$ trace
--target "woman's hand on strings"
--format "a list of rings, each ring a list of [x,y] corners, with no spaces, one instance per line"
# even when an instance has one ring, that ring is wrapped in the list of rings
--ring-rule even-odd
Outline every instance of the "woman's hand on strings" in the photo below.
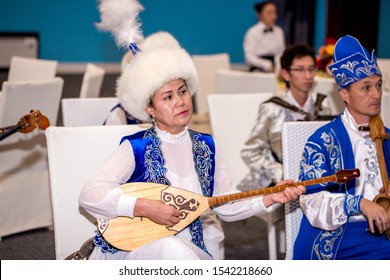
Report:
[[[306,188],[304,186],[300,185],[296,187],[293,186],[289,187],[287,187],[284,191],[280,192],[271,194],[264,197],[264,204],[267,208],[268,207],[275,203],[279,203],[283,204],[288,203],[296,199],[301,195],[306,192]],[[293,180],[286,179],[288,180],[283,180],[278,183],[277,185],[289,185],[293,184]]]
[[[166,204],[159,200],[153,200],[141,198],[138,198],[134,210],[134,216],[146,217],[158,224],[164,225],[170,227],[174,226],[180,221],[179,216],[179,211],[173,207]]]

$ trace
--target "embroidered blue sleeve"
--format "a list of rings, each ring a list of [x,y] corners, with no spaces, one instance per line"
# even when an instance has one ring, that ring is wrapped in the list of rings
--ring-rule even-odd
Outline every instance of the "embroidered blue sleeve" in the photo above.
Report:
[[[97,232],[93,241],[94,245],[101,248],[101,251],[104,253],[110,253],[114,254],[119,251],[118,250],[112,246],[107,242],[104,239],[100,232]]]
[[[305,181],[323,177],[331,174],[328,168],[325,156],[318,144],[311,142],[307,142],[304,149],[300,164],[299,179],[301,181]],[[322,184],[312,185],[307,188],[307,193],[314,193],[325,189],[327,185],[326,183]]]
[[[360,208],[360,202],[363,197],[362,195],[356,195],[356,196],[349,194],[347,194],[344,201],[344,210],[347,216],[357,215],[361,213]]]
[[[333,131],[324,130],[318,130],[310,137],[305,145],[300,165],[300,181],[309,180],[329,176],[336,173],[338,170],[342,169],[343,164],[341,154],[341,146]],[[340,190],[340,184],[335,182],[330,182],[328,183],[318,184],[307,187],[307,193],[313,193],[327,189],[332,192]]]

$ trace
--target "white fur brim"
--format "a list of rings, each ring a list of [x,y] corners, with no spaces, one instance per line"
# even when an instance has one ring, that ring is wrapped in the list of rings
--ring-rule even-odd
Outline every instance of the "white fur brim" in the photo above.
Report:
[[[134,58],[130,62],[125,68],[122,74],[117,81],[117,90],[116,94],[120,102],[127,112],[136,118],[143,121],[150,121],[150,117],[145,110],[155,91],[160,88],[168,82],[175,79],[183,79],[186,83],[191,95],[194,95],[198,85],[198,75],[193,61],[189,54],[182,48],[162,48],[152,50],[148,52],[141,52]]]

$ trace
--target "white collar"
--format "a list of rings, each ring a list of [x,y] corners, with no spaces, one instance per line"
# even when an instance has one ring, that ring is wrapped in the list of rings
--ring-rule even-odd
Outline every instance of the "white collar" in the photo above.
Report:
[[[273,25],[269,26],[264,23],[260,21],[259,22],[258,21],[259,25],[262,29],[271,28],[275,28],[275,25]]]
[[[177,134],[172,134],[168,132],[162,130],[158,128],[157,124],[155,127],[154,125],[157,134],[163,142],[181,142],[185,141],[188,137],[188,128],[189,127],[185,126],[183,131]]]
[[[344,124],[345,125],[352,131],[361,135],[364,135],[369,133],[369,131],[359,131],[359,127],[362,126],[368,126],[368,123],[358,125],[353,117],[350,113],[346,107],[341,117]]]

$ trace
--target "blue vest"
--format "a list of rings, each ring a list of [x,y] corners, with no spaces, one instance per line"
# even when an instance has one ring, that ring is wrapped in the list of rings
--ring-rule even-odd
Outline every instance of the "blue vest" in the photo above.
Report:
[[[133,149],[135,160],[135,169],[127,183],[136,182],[147,182],[170,185],[170,183],[166,176],[167,171],[161,148],[161,141],[157,135],[154,128],[151,128],[122,138],[121,143],[125,141],[130,141]],[[193,150],[195,169],[198,175],[203,195],[208,197],[212,196],[214,187],[215,159],[215,146],[214,141],[210,135],[188,130],[193,144]],[[203,230],[199,218],[189,225],[189,229],[192,237],[192,242],[202,250],[209,254],[205,246],[203,238]],[[95,238],[95,245],[100,246],[103,252],[108,252],[115,253],[117,250],[104,241],[99,232]]]

